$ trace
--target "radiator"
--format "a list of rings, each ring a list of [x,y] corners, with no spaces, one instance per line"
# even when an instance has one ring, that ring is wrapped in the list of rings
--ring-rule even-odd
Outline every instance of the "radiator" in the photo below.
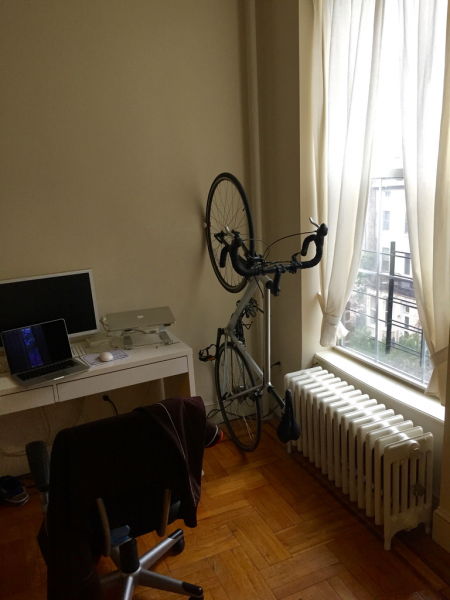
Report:
[[[391,549],[391,541],[396,532],[411,529],[424,522],[427,534],[431,531],[432,508],[432,483],[433,435],[394,412],[321,367],[315,367],[285,375],[285,389],[291,389],[294,400],[294,410],[302,432],[299,441],[288,443],[288,453],[295,447],[353,501],[380,525],[384,526],[384,545],[386,550]]]

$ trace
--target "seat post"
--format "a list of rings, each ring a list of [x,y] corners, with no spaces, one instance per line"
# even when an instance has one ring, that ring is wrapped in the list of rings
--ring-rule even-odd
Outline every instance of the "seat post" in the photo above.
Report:
[[[140,564],[139,559],[136,539],[133,538],[123,544],[119,547],[120,557],[120,569],[123,573],[127,574],[131,574],[136,572],[140,568]]]

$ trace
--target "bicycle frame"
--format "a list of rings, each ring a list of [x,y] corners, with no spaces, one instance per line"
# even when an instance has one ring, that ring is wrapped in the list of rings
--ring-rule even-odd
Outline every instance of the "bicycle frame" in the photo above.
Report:
[[[225,348],[224,357],[224,374],[222,385],[225,386],[227,379],[227,347],[229,339],[238,347],[247,360],[254,374],[261,382],[261,383],[236,394],[227,397],[227,400],[231,401],[243,395],[247,395],[250,393],[261,393],[265,389],[273,396],[281,407],[284,408],[284,401],[280,397],[271,383],[270,372],[270,291],[266,286],[267,282],[272,282],[271,278],[266,275],[251,277],[243,296],[224,331],[224,344]],[[234,332],[236,326],[250,300],[258,287],[260,282],[264,287],[264,355],[263,359],[264,365],[263,371],[258,365],[242,342],[238,339]],[[220,394],[224,395],[225,391],[223,386]]]

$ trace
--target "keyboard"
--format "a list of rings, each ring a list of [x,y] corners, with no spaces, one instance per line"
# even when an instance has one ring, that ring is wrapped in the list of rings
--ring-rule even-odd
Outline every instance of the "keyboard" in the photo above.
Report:
[[[81,344],[74,344],[76,345],[71,345],[71,349],[73,358],[75,358],[83,356],[87,354],[86,350],[85,346],[84,348]]]
[[[27,380],[33,378],[38,377],[58,371],[63,369],[73,367],[79,364],[72,360],[68,360],[63,362],[43,367],[36,368],[31,371],[17,375],[21,380]]]

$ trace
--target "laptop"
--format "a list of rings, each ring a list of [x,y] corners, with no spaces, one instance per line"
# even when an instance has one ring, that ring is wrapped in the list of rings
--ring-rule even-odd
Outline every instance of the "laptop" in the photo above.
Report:
[[[29,387],[54,380],[58,380],[68,376],[86,371],[90,368],[84,363],[72,358],[72,354],[64,318],[56,320],[2,332],[1,337],[12,378],[22,386]]]
[[[107,314],[106,317],[108,328],[112,331],[140,329],[145,329],[162,325],[166,326],[175,323],[175,319],[169,307],[161,307],[117,313]]]

